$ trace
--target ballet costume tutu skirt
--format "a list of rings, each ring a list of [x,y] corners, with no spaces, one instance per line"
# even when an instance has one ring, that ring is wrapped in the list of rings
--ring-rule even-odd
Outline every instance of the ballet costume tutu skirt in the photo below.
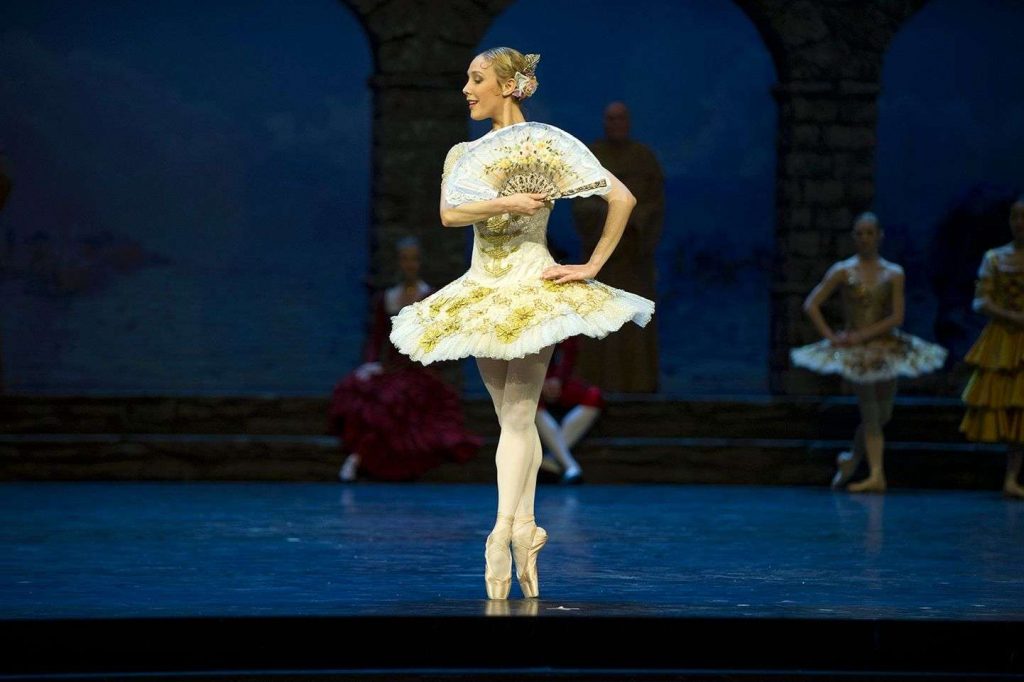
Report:
[[[794,349],[790,352],[793,366],[801,367],[823,375],[836,374],[853,383],[870,383],[895,379],[902,377],[915,378],[942,368],[948,352],[942,347],[898,330],[853,346],[835,347],[827,340]]]

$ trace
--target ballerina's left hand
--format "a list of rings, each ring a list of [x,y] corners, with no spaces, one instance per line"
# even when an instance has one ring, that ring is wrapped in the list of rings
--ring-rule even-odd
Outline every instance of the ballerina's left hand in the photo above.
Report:
[[[558,265],[552,266],[544,270],[541,275],[542,279],[550,280],[558,284],[574,281],[578,281],[595,278],[598,273],[599,269],[586,263],[585,265]]]

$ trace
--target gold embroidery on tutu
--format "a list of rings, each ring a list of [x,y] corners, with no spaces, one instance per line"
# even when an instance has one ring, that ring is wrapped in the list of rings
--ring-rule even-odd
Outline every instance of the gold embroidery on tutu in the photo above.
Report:
[[[522,282],[513,287],[500,289],[482,286],[471,278],[463,281],[465,293],[449,296],[439,296],[418,314],[425,327],[417,345],[425,352],[431,352],[443,341],[457,334],[472,335],[492,335],[501,343],[508,344],[517,340],[527,331],[554,318],[567,308],[578,315],[585,316],[598,310],[614,296],[611,290],[601,283],[577,281],[559,284],[546,280]]]
[[[458,332],[461,327],[461,321],[457,318],[449,318],[432,325],[425,331],[420,340],[419,345],[425,352],[429,352],[433,350],[441,340],[450,336]]]
[[[498,339],[504,343],[510,343],[519,337],[536,315],[537,311],[528,306],[520,306],[514,310],[505,321],[495,327],[495,333]]]
[[[585,316],[600,308],[603,304],[611,298],[612,294],[605,285],[595,282],[574,281],[560,284],[545,279],[542,284],[543,289],[557,295],[559,302],[566,303],[571,306],[576,313]]]

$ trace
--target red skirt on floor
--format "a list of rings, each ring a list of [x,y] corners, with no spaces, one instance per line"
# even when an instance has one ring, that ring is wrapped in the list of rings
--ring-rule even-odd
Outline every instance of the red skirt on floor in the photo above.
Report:
[[[386,371],[361,381],[353,372],[345,377],[334,389],[330,409],[331,430],[342,439],[346,451],[360,455],[360,471],[372,479],[392,481],[412,480],[447,460],[465,462],[475,455],[482,441],[466,430],[461,402],[455,390],[426,369],[409,366]]]

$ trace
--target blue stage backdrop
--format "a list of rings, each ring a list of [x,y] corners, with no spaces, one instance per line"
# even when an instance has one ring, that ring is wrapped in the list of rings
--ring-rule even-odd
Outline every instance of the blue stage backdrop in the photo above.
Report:
[[[108,392],[323,393],[358,360],[366,310],[361,281],[367,269],[371,56],[365,35],[347,8],[336,0],[233,2],[227,0],[75,3],[52,0],[10,0],[0,6],[0,154],[16,185],[0,221],[0,343],[7,388],[27,392]],[[766,48],[748,18],[729,0],[550,2],[521,0],[497,18],[480,47],[506,44],[542,54],[540,91],[529,103],[529,118],[559,125],[587,141],[600,137],[604,104],[618,98],[632,107],[634,137],[652,146],[666,171],[668,199],[665,232],[658,254],[663,387],[672,392],[727,393],[765,391],[768,329],[768,270],[772,248],[776,113],[770,90],[777,78]],[[890,236],[884,252],[907,267],[910,287],[909,330],[929,337],[933,311],[923,258],[936,223],[956,196],[979,180],[1021,186],[1024,63],[1015,44],[1024,4],[1010,0],[932,0],[896,37],[885,65],[879,134],[877,208]],[[572,254],[579,248],[564,201],[552,220],[552,239]]]
[[[3,234],[3,357],[8,389],[33,392],[126,391],[245,393],[268,391],[291,393],[323,392],[358,360],[366,298],[361,281],[368,264],[370,105],[366,81],[372,70],[368,41],[350,10],[335,0],[235,2],[222,0],[64,2],[57,0],[13,0],[0,6],[0,140],[16,186],[0,221]]]
[[[932,0],[899,31],[887,53],[883,76],[878,133],[876,207],[887,234],[882,254],[902,264],[907,272],[907,330],[933,340],[937,305],[933,279],[940,283],[958,274],[943,270],[960,267],[975,273],[980,262],[972,257],[970,263],[943,262],[933,256],[944,248],[937,242],[937,228],[951,208],[967,196],[977,196],[981,187],[991,188],[981,194],[1008,196],[1024,190],[1024,77],[1020,30],[1024,23],[1024,3],[1017,0]],[[965,305],[952,316],[954,326],[976,332],[980,321],[960,318],[974,316]],[[944,339],[958,355],[967,350],[974,334],[967,332],[962,340]],[[985,238],[1002,244],[1011,240],[1005,216],[1001,227]],[[970,290],[970,274],[962,285]]]

